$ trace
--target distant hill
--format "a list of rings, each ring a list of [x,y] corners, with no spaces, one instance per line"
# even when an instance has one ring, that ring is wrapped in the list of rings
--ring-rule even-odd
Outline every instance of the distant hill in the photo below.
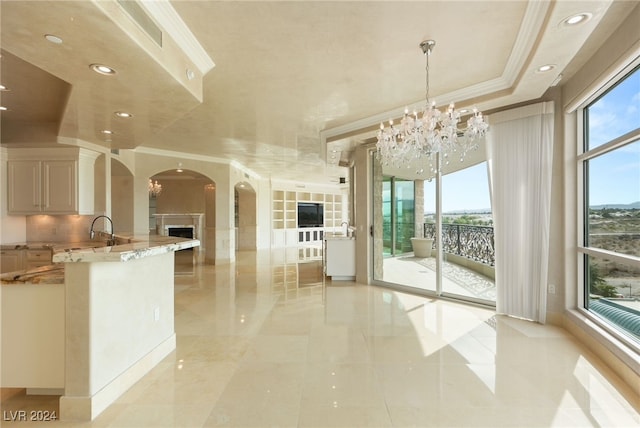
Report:
[[[590,206],[590,209],[596,210],[609,209],[623,209],[621,210],[630,209],[640,209],[640,201],[629,204],[612,204],[594,205]]]
[[[640,201],[628,204],[611,204],[593,205],[589,208],[595,210],[610,209],[616,209],[625,210],[640,209]],[[460,210],[456,211],[444,212],[443,215],[454,215],[477,214],[491,214],[491,208],[486,208],[484,209],[480,209]],[[436,214],[433,212],[425,212],[425,215],[431,215]]]
[[[443,215],[458,215],[479,214],[491,214],[491,209],[489,208],[485,208],[487,209],[479,209],[461,210],[444,212]],[[435,212],[425,212],[425,215],[430,215],[435,214]]]

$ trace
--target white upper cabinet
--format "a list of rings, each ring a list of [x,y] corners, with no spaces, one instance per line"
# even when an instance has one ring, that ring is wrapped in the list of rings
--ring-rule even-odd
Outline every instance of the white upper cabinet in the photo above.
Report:
[[[9,150],[7,169],[7,210],[9,214],[27,215],[32,214],[94,214],[94,163],[100,153],[80,148],[61,148],[59,149],[15,149]]]

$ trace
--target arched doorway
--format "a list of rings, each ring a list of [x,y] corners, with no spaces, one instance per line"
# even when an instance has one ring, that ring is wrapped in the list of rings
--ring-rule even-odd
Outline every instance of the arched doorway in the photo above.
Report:
[[[189,236],[201,240],[197,260],[213,264],[215,260],[215,183],[209,178],[195,171],[185,169],[177,170],[173,169],[161,172],[150,177],[150,183],[156,186],[157,192],[153,192],[150,185],[149,198],[149,226],[150,232],[160,235]]]

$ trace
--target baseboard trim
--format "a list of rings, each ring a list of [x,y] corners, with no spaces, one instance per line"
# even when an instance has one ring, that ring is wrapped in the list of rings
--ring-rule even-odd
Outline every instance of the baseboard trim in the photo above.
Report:
[[[110,382],[103,388],[91,396],[62,396],[60,399],[60,419],[64,421],[89,421],[93,420],[132,386],[149,372],[154,367],[176,348],[176,336],[175,333],[161,343],[130,367]]]

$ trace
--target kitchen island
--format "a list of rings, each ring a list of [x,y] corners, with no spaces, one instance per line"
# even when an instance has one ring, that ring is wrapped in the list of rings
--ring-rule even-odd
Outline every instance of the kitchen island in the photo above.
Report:
[[[92,420],[175,348],[174,313],[174,251],[199,246],[199,240],[149,235],[151,236],[117,237],[115,246],[101,246],[96,248],[70,247],[53,253],[53,267],[2,275],[3,386],[24,387],[60,391],[60,418],[66,420]],[[19,384],[20,380],[13,377],[11,385],[5,385],[4,372],[24,367],[27,362],[13,357],[5,359],[5,352],[24,352],[19,345],[28,331],[17,327],[16,320],[5,320],[13,311],[4,312],[6,307],[14,307],[13,314],[29,314],[25,317],[32,320],[31,326],[46,325],[48,340],[40,346],[39,360],[55,360],[60,367],[50,367],[44,371],[58,375],[40,384],[32,377],[29,384]],[[21,310],[17,306],[22,291],[33,296],[45,296],[47,289],[56,297],[43,297],[44,313],[30,304]],[[52,313],[57,322],[49,320],[48,312]],[[63,284],[59,283],[62,270],[64,274]],[[14,343],[5,343],[5,339],[18,341]],[[41,339],[36,339],[34,343],[41,343]],[[60,383],[62,373],[65,381]],[[37,360],[28,363],[37,365]]]

